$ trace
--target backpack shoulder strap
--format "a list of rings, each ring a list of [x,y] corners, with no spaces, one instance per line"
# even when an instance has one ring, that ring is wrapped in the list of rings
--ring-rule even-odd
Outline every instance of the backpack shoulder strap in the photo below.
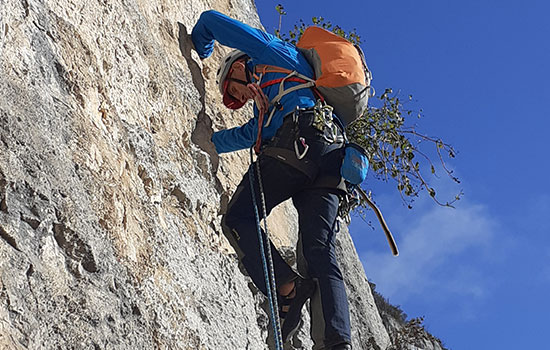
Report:
[[[263,64],[259,64],[255,66],[255,68],[256,74],[260,74],[263,75],[267,73],[282,73],[289,74],[293,72],[291,70],[276,66]]]
[[[281,98],[287,94],[303,88],[315,88],[315,80],[310,78],[295,71],[272,65],[258,64],[255,68],[255,73],[260,75],[258,78],[261,82],[261,79],[265,73],[280,73],[287,74],[285,77],[265,82],[260,85],[261,89],[275,84],[279,84],[279,89],[278,93],[270,102],[272,109],[264,126],[265,127],[269,126],[275,111],[277,103],[281,100]],[[289,81],[302,83],[284,90],[284,83]]]
[[[260,75],[260,77],[267,73],[280,73],[287,74],[287,77],[292,76],[294,76],[304,80],[308,82],[315,82],[315,79],[310,78],[304,75],[299,73],[295,70],[291,70],[284,68],[276,66],[263,64],[259,64],[255,66],[255,73]]]

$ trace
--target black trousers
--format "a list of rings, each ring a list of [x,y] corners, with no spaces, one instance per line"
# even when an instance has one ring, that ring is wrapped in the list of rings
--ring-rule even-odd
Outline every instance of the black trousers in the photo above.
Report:
[[[297,210],[299,218],[299,233],[302,249],[302,254],[306,262],[308,275],[318,281],[323,319],[319,324],[324,324],[324,344],[336,344],[342,342],[350,342],[351,337],[348,302],[342,275],[336,260],[335,249],[335,226],[339,201],[338,192],[335,188],[318,186],[318,179],[337,177],[335,184],[339,182],[339,170],[341,163],[340,146],[328,143],[320,136],[320,132],[311,126],[311,120],[306,117],[300,120],[299,135],[294,133],[291,137],[302,137],[304,140],[299,151],[303,150],[304,144],[308,146],[307,158],[319,165],[314,178],[281,160],[274,157],[260,155],[258,159],[266,206],[267,216],[275,206],[290,198]],[[223,226],[225,234],[237,252],[242,263],[255,284],[263,293],[267,295],[252,196],[252,188],[257,199],[258,213],[262,213],[256,166],[253,166],[256,182],[251,186],[249,174],[245,174],[234,195],[223,218]],[[276,282],[279,287],[295,279],[297,275],[284,260],[262,231],[264,245],[271,246]],[[268,147],[279,147],[286,138],[284,134],[292,128],[283,125]]]

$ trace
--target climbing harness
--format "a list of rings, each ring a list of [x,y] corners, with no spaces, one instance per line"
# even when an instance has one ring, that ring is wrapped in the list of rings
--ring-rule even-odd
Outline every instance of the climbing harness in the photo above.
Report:
[[[283,346],[282,333],[279,318],[277,297],[277,293],[273,263],[270,245],[270,239],[267,224],[267,213],[263,188],[261,178],[260,165],[259,161],[253,162],[253,146],[250,151],[251,164],[249,168],[249,176],[251,189],[251,193],[255,215],[258,236],[263,267],[270,312],[274,335],[276,350],[282,350]],[[264,223],[264,230],[267,242],[264,245],[261,229],[260,217],[258,211],[254,185],[255,180],[254,171],[254,164],[256,164],[258,186],[260,197],[260,201]]]

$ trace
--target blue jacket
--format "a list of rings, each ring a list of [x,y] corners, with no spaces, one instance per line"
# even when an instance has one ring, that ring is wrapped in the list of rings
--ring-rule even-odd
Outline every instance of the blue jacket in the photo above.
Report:
[[[204,59],[212,54],[216,39],[222,45],[241,50],[251,58],[249,69],[254,72],[254,66],[261,64],[273,65],[295,71],[313,79],[314,73],[304,56],[293,45],[281,40],[275,36],[247,25],[218,12],[211,10],[202,13],[192,32],[192,41],[199,56]],[[213,134],[212,139],[218,153],[229,152],[251,147],[255,142],[257,136],[258,110],[254,104],[254,117],[242,126],[219,131]],[[311,89],[301,89],[284,96],[281,100],[282,109],[275,112],[269,126],[264,128],[262,132],[262,140],[269,139],[274,136],[278,128],[282,125],[283,117],[293,111],[297,107],[310,107],[314,105],[316,100]],[[279,83],[262,89],[269,100],[276,96],[279,88]],[[281,73],[266,73],[261,83],[286,76]],[[290,82],[285,84],[285,89],[299,83]],[[271,108],[264,118],[264,125],[266,120]]]

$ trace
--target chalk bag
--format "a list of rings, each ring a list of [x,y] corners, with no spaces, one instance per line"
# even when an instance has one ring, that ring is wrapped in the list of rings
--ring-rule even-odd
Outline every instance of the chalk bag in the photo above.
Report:
[[[366,177],[368,169],[369,164],[366,151],[360,146],[354,143],[349,143],[345,145],[344,153],[344,157],[341,168],[341,176],[347,181],[353,185],[358,185],[364,181]]]

